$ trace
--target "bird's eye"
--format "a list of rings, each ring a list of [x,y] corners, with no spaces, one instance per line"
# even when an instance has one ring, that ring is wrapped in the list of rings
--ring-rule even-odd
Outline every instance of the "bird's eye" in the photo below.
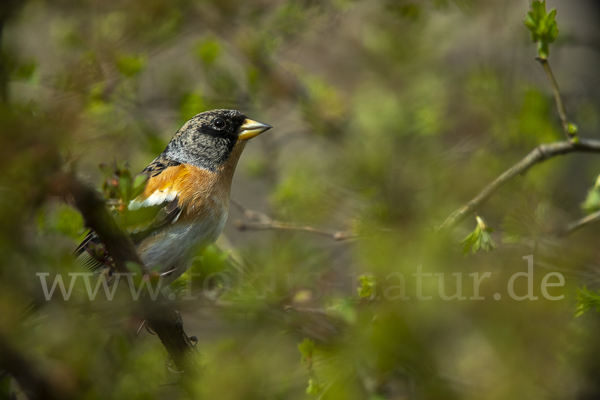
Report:
[[[218,129],[221,129],[225,127],[226,126],[226,122],[223,119],[219,118],[213,122],[214,127]]]

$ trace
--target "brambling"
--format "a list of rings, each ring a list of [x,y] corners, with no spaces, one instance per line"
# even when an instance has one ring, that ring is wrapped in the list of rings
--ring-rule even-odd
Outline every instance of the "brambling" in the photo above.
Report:
[[[236,110],[214,110],[198,114],[182,126],[168,144],[165,150],[141,172],[149,177],[144,191],[127,205],[128,213],[141,215],[136,225],[129,227],[131,237],[142,260],[148,268],[159,268],[161,275],[165,277],[163,284],[168,284],[183,274],[189,266],[191,260],[199,249],[215,242],[223,230],[228,214],[231,183],[237,163],[247,141],[272,127],[252,120]],[[111,274],[112,269],[110,255],[105,252],[105,257],[98,257],[98,248],[103,246],[96,234],[91,230],[75,252],[85,266],[96,272]]]

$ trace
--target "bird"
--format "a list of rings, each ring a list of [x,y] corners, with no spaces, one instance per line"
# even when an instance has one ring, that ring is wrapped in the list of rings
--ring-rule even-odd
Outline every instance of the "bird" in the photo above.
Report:
[[[169,285],[187,270],[198,251],[215,242],[223,230],[228,216],[232,179],[239,159],[247,143],[251,139],[272,128],[271,126],[248,118],[241,112],[234,110],[219,109],[199,113],[186,122],[175,134],[162,152],[141,173],[148,178],[143,192],[128,203],[125,212],[130,216],[128,228],[129,234],[144,265],[150,269],[158,270],[159,276],[164,277],[163,285]],[[95,273],[111,276],[116,272],[110,256],[96,233],[91,229],[75,251],[75,255],[82,265]]]

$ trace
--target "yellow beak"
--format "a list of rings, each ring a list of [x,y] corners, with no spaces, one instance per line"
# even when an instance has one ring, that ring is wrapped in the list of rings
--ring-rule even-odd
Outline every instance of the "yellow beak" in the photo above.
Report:
[[[246,119],[243,124],[239,129],[238,140],[247,140],[257,136],[267,130],[272,128],[272,126],[255,121],[250,119]]]

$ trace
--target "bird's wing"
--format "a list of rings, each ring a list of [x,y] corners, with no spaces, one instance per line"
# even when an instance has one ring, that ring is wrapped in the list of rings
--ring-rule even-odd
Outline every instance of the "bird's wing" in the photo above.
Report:
[[[112,265],[112,261],[107,253],[103,244],[100,239],[94,231],[90,230],[84,239],[73,253],[84,268],[91,270],[98,270],[102,268],[111,267]]]
[[[178,183],[186,172],[185,167],[179,163],[163,157],[159,157],[141,172],[150,175],[145,191],[130,202],[122,216],[123,222],[135,244],[138,244],[151,235],[157,234],[161,231],[170,223],[175,223],[181,214],[184,206],[181,196]],[[100,239],[92,229],[76,250],[75,254],[83,266],[93,271],[112,266],[112,261]]]
[[[147,173],[151,178],[161,174],[165,170],[170,167],[176,167],[182,164],[178,162],[161,154],[146,167],[141,173]]]
[[[180,183],[185,177],[188,172],[185,166],[174,162],[168,165],[155,161],[143,171],[151,175],[144,192],[130,202],[125,215],[125,224],[128,228],[134,242],[138,242],[167,224],[176,222],[183,210],[184,204],[181,191],[182,187]]]

